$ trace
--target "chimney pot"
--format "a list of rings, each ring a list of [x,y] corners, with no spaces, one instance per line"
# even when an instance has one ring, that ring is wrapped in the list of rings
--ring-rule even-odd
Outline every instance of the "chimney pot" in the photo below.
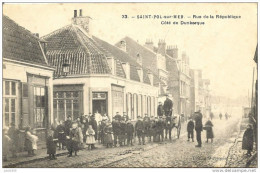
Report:
[[[77,16],[77,10],[74,10],[74,18],[78,17]]]
[[[80,9],[80,13],[79,16],[82,17],[82,9]]]

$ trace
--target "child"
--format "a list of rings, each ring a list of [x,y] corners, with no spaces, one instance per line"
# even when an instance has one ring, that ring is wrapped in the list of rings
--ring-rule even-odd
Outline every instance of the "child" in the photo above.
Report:
[[[208,143],[208,139],[211,139],[211,144],[213,141],[214,136],[213,132],[213,128],[212,130],[213,125],[210,119],[207,119],[209,120],[205,123],[205,127],[207,140],[206,142]]]
[[[65,148],[65,144],[66,146],[65,142],[66,140],[65,127],[62,120],[61,122],[60,120],[59,124],[56,129],[58,134],[57,133],[58,138],[58,142],[59,150],[63,149],[64,150]]]
[[[92,127],[92,125],[89,125],[89,127],[86,132],[86,144],[88,145],[88,149],[94,149],[95,148],[94,143],[95,145],[95,132]]]
[[[187,141],[190,141],[190,137],[192,140],[193,143],[194,141],[194,123],[192,119],[193,118],[189,118],[189,121],[187,125],[188,139]]]
[[[110,122],[107,122],[105,127],[104,128],[104,143],[108,149],[108,147],[112,148],[114,139],[112,125]]]
[[[3,130],[3,161],[7,161],[7,157],[9,153],[11,141],[10,137],[7,135],[8,131],[8,129],[6,126]]]
[[[49,159],[51,160],[58,159],[55,157],[56,151],[56,147],[58,139],[54,139],[54,133],[51,129],[48,133],[47,142],[46,141],[47,150],[47,154],[49,154]]]
[[[29,127],[28,126],[25,130],[25,147],[28,152],[28,156],[34,156],[35,154],[35,150],[37,150],[37,144],[38,138],[37,136],[32,134],[31,132],[31,128]]]
[[[243,150],[247,150],[247,151],[246,155],[251,156],[251,153],[253,149],[253,138],[254,138],[252,126],[249,124],[248,123],[246,131],[244,132],[242,144],[242,148]]]

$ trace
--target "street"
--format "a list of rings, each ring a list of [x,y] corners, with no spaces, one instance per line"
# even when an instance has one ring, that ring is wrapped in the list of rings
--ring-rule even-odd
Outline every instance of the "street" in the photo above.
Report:
[[[234,143],[236,137],[239,124],[239,120],[234,118],[227,120],[213,119],[215,139],[213,143],[206,143],[206,131],[202,132],[202,148],[196,148],[196,138],[194,142],[187,142],[186,123],[182,123],[182,129],[180,139],[175,138],[171,141],[167,140],[162,143],[148,143],[145,145],[135,145],[131,147],[105,148],[101,148],[94,150],[84,150],[80,151],[78,156],[69,158],[65,155],[59,156],[57,160],[52,161],[48,160],[35,161],[27,164],[18,165],[17,167],[37,168],[41,167],[52,168],[60,167],[67,168],[77,168],[100,167],[225,167],[226,162],[230,148]]]

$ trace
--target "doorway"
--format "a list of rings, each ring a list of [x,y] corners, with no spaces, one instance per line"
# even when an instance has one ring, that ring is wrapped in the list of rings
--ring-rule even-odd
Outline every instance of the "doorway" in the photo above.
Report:
[[[108,113],[107,106],[107,93],[101,93],[93,92],[92,107],[92,114],[96,114],[95,113],[97,110],[103,117],[103,115]]]

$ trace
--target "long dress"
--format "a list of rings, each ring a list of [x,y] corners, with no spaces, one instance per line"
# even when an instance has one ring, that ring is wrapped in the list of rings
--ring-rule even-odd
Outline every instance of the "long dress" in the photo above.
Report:
[[[88,145],[95,144],[95,131],[92,129],[88,129],[86,132],[86,144]]]
[[[104,132],[104,144],[107,144],[105,145],[109,144],[113,144],[114,139],[112,126],[111,125],[107,125],[106,127],[105,125]]]
[[[209,120],[208,120],[205,125],[206,131],[206,135],[207,139],[209,139],[214,138],[213,129],[212,130],[213,125],[211,121]]]

